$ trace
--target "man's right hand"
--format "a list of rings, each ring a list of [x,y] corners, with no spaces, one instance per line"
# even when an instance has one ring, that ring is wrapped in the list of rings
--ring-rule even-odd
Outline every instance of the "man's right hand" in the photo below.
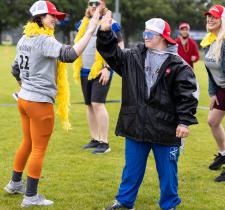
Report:
[[[101,31],[107,31],[111,29],[112,23],[112,13],[109,9],[107,12],[103,17],[101,21],[100,28]]]
[[[210,110],[212,110],[215,103],[218,105],[219,105],[219,102],[216,95],[212,96],[211,95],[210,102]]]

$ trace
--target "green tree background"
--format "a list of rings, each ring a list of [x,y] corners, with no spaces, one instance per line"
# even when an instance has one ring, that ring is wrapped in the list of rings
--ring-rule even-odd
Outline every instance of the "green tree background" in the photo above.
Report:
[[[205,30],[205,22],[204,13],[212,4],[220,4],[225,5],[225,0],[217,1],[219,0],[147,0],[120,0],[120,10],[122,17],[121,22],[124,36],[126,44],[132,38],[138,39],[140,33],[144,28],[144,22],[153,17],[161,17],[169,22],[173,31],[177,28],[178,24],[183,21],[188,21],[193,29],[200,30]],[[24,24],[29,18],[29,8],[36,0],[0,0],[0,35],[2,31],[14,28]],[[69,36],[69,32],[74,29],[76,22],[80,20],[84,15],[88,0],[52,0],[56,5],[59,10],[66,11],[69,15],[70,19],[67,25],[61,25],[58,30],[62,30],[65,36]],[[106,0],[108,8],[113,11],[114,9],[115,0]]]

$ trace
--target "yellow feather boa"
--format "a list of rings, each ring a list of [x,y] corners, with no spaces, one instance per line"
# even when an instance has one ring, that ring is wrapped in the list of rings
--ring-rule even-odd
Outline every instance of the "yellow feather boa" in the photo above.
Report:
[[[207,33],[205,37],[203,39],[200,44],[202,48],[205,48],[213,43],[217,38],[217,36],[213,33]]]
[[[63,128],[68,131],[71,127],[71,125],[69,121],[69,115],[70,97],[69,82],[68,84],[66,64],[59,61],[57,63],[57,94],[56,99],[58,103],[58,108],[57,113],[59,117],[61,120]],[[24,26],[24,34],[28,37],[34,36],[37,35],[43,35],[54,36],[54,30],[51,29],[47,27],[43,28],[44,27],[39,27],[37,23],[29,22]]]
[[[98,51],[96,49],[95,57],[95,61],[91,68],[91,70],[88,77],[88,80],[95,79],[99,74],[105,62],[104,60]],[[73,76],[76,83],[78,83],[80,80],[80,73],[82,66],[82,55],[80,55],[73,64],[73,68],[74,72]],[[75,38],[74,43],[76,43],[82,38],[85,33],[87,29],[87,27],[89,23],[89,18],[85,16],[82,20],[82,22],[78,32]]]

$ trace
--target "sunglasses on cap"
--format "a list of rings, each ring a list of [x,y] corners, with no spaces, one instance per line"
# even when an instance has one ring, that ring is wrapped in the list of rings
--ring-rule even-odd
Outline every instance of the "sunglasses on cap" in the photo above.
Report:
[[[94,2],[89,2],[88,5],[92,7],[95,7],[93,6],[98,7],[100,4],[100,2],[96,2],[98,1]]]
[[[150,40],[154,38],[154,36],[160,36],[160,34],[156,32],[150,31],[144,31],[143,34],[143,39],[150,39]]]

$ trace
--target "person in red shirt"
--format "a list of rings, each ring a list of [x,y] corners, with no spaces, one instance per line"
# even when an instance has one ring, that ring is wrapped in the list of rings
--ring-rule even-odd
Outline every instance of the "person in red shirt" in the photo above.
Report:
[[[176,41],[178,45],[178,53],[193,69],[193,63],[199,60],[199,55],[197,43],[192,39],[189,36],[190,26],[189,24],[184,22],[179,25],[179,31],[180,35],[176,40]]]

